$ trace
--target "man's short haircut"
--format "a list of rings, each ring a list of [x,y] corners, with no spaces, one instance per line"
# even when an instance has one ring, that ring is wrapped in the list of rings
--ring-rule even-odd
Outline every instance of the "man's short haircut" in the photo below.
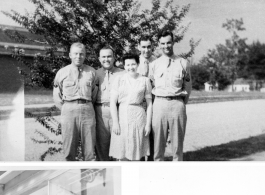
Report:
[[[139,56],[137,54],[127,53],[128,54],[124,54],[124,56],[122,58],[122,62],[125,66],[125,60],[132,59],[134,59],[138,65],[139,63]]]
[[[158,39],[159,41],[161,37],[171,36],[173,42],[174,40],[174,36],[172,32],[168,30],[164,30],[159,32],[157,38],[158,36]]]
[[[84,49],[84,50],[86,54],[86,50],[85,45],[79,42],[76,42],[72,44],[70,48],[70,53],[73,47],[77,47],[83,49]]]
[[[143,35],[142,35],[139,40],[138,42],[140,45],[141,41],[150,41],[152,44],[152,40],[151,36]]]
[[[114,57],[115,55],[115,53],[113,49],[110,45],[106,45],[102,47],[99,51],[99,55],[100,55],[100,51],[103,50],[111,50],[113,54]]]

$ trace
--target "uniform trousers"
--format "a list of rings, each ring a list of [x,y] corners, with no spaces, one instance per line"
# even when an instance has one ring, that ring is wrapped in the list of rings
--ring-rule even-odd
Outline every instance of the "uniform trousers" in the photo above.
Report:
[[[153,108],[152,125],[154,140],[154,161],[163,161],[165,152],[166,144],[168,137],[168,133],[170,134],[171,148],[173,156],[173,161],[183,161],[183,145],[185,133],[187,118],[186,111],[186,107],[182,99],[182,98],[175,99],[169,100],[164,98],[160,98],[156,97],[154,101]]]
[[[79,139],[81,136],[81,144],[82,150],[83,160],[88,161],[95,160],[94,151],[96,139],[95,128],[96,122],[94,109],[92,103],[90,102],[83,104],[79,104],[74,101],[72,102],[65,102],[62,107],[61,116],[61,123],[62,131],[63,145],[64,157],[66,161],[74,161],[77,153],[77,148],[79,143]]]
[[[154,161],[154,141],[152,127],[151,125],[151,130],[149,134],[150,150],[150,155],[146,157],[143,157],[139,160],[142,161],[147,161],[145,160],[150,161]],[[142,104],[143,108],[144,106],[145,112],[147,109],[147,104],[145,100]],[[154,99],[154,97],[156,96],[152,95],[152,100],[155,100]],[[153,101],[152,102],[153,105]]]
[[[110,108],[109,106],[101,105],[95,105],[96,121],[96,148],[97,160],[102,161],[108,161],[110,160],[109,155],[110,144],[111,134],[112,120],[110,112]]]

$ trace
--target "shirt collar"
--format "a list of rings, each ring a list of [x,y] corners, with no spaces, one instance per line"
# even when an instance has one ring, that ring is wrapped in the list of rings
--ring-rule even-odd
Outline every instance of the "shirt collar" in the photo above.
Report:
[[[113,69],[107,70],[102,67],[101,68],[104,73],[107,73],[108,72],[112,74],[115,72],[116,68],[114,65],[112,68]]]
[[[169,57],[165,55],[160,56],[165,59],[171,59],[173,61],[177,59],[179,57],[174,54],[173,55]]]
[[[79,70],[81,70],[79,69],[84,70],[84,64],[80,66],[77,66],[73,64],[70,64],[71,69]]]
[[[146,62],[144,61],[152,62],[154,58],[154,56],[153,55],[149,56],[151,57],[147,59],[141,55],[140,56],[140,62]]]

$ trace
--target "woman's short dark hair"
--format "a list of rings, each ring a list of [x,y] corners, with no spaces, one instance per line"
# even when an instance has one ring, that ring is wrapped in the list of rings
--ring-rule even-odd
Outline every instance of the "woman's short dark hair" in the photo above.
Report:
[[[122,58],[122,61],[125,66],[125,60],[130,59],[135,59],[136,63],[139,64],[139,56],[135,54],[129,53],[125,54],[124,55]]]
[[[173,42],[174,38],[174,36],[172,32],[168,30],[162,30],[164,31],[160,31],[157,36],[159,41],[161,37],[171,36]]]

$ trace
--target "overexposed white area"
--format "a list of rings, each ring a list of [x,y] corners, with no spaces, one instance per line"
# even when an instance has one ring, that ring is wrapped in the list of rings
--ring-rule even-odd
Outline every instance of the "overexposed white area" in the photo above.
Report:
[[[4,11],[9,12],[12,10],[16,11],[22,15],[26,13],[27,10],[30,13],[34,12],[35,8],[34,4],[29,1],[30,0],[0,0],[0,11]],[[0,13],[0,24],[15,26],[20,26],[20,25],[10,18],[5,16],[4,14]]]
[[[256,136],[265,133],[265,102],[264,98],[259,100],[248,100],[238,101],[218,102],[214,103],[192,104],[187,104],[187,115],[188,119],[185,139],[184,144],[184,151],[193,151],[208,146],[217,145],[230,142],[231,141],[243,139],[252,136]]]
[[[139,195],[139,165],[140,163],[125,162],[123,163],[122,164],[122,194],[131,195]],[[140,164],[144,163],[146,162],[143,162]]]
[[[152,194],[169,195],[221,195],[263,195],[265,191],[264,178],[265,165],[261,163],[260,164],[252,163],[200,163],[181,163],[179,164],[167,163],[167,165],[163,164],[155,164],[143,165],[139,167],[139,185],[140,195]]]
[[[25,158],[25,141],[24,120],[24,91],[23,87],[21,87],[17,94],[12,103],[13,110],[8,118],[8,119],[0,121],[0,161],[23,161]]]

